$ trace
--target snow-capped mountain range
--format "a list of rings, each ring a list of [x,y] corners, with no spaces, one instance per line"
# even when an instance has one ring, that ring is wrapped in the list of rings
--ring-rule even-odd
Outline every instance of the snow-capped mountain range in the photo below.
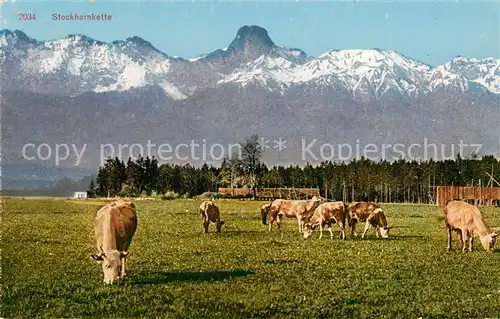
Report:
[[[125,40],[106,43],[81,35],[70,35],[62,39],[39,42],[18,30],[12,31],[6,29],[0,30],[0,53],[7,75],[13,78],[12,84],[17,89],[22,82],[26,87],[21,88],[32,91],[74,95],[89,91],[98,92],[122,91],[153,85],[161,87],[170,98],[177,100],[185,99],[202,90],[228,85],[246,86],[251,85],[261,86],[269,91],[283,94],[295,87],[326,87],[349,92],[353,95],[370,95],[378,99],[388,92],[395,92],[408,97],[416,97],[441,90],[462,92],[472,89],[484,90],[494,94],[500,94],[500,58],[479,59],[458,57],[442,65],[433,67],[389,50],[334,50],[315,57],[308,56],[301,50],[277,46],[270,38],[266,30],[257,26],[244,26],[238,30],[236,37],[228,47],[196,58],[185,59],[171,56],[158,50],[149,42],[138,37],[130,37]]]
[[[279,153],[264,153],[267,163],[293,163],[301,165],[316,159],[302,156],[301,141],[315,141],[315,155],[321,143],[337,143],[420,144],[426,139],[432,144],[482,144],[481,154],[500,154],[500,58],[479,59],[458,57],[447,63],[433,67],[389,50],[334,50],[316,57],[309,56],[300,49],[278,46],[271,39],[265,29],[257,26],[244,26],[238,30],[235,38],[227,47],[198,57],[184,58],[170,56],[154,47],[152,43],[138,37],[106,43],[81,35],[71,35],[59,40],[38,41],[17,30],[0,30],[2,137],[2,163],[22,163],[21,151],[26,143],[45,144],[67,143],[79,146],[87,145],[87,152],[80,162],[80,166],[94,168],[100,163],[99,147],[104,144],[161,143],[187,143],[204,139],[209,143],[238,143],[254,132],[270,140],[282,138],[288,141],[287,148]],[[458,153],[456,149],[446,151],[446,156]],[[75,159],[69,156],[67,165],[74,165]]]

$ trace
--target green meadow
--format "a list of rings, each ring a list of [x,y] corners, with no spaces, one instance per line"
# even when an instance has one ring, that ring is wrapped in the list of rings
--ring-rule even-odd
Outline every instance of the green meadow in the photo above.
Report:
[[[126,278],[115,285],[103,285],[100,265],[89,257],[95,250],[93,218],[96,211],[106,201],[92,200],[2,198],[1,259],[2,301],[0,316],[6,318],[79,318],[84,317],[113,318],[147,317],[176,318],[494,318],[500,317],[500,242],[493,253],[485,252],[477,238],[473,253],[461,253],[454,235],[454,251],[446,252],[447,235],[438,207],[422,205],[383,204],[391,230],[389,239],[377,239],[372,230],[365,240],[348,236],[346,241],[338,240],[339,230],[334,226],[335,239],[331,240],[328,231],[320,241],[318,230],[307,241],[298,233],[296,220],[286,218],[280,231],[275,228],[270,234],[261,222],[259,208],[264,202],[228,200],[217,201],[225,224],[221,234],[214,233],[214,225],[210,225],[210,233],[205,235],[198,210],[201,200],[153,201],[135,201],[138,214],[138,228],[130,249]],[[483,208],[484,219],[491,228],[500,227],[500,208]]]

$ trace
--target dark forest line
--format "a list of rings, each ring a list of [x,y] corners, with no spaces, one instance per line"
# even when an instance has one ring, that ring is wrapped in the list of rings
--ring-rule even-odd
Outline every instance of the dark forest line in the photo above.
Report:
[[[189,165],[159,164],[155,158],[142,157],[124,162],[118,158],[110,159],[100,168],[96,179],[91,181],[89,196],[132,196],[173,193],[190,197],[209,192],[217,192],[218,187],[247,187],[253,189],[253,195],[257,194],[257,188],[319,188],[322,196],[335,200],[343,200],[348,202],[359,201],[428,203],[433,200],[433,187],[443,185],[466,186],[499,186],[496,181],[500,180],[500,161],[492,155],[480,156],[474,155],[463,159],[459,153],[454,160],[444,160],[408,161],[403,159],[391,162],[385,161],[374,161],[363,158],[346,163],[325,162],[315,166],[268,166],[261,161],[262,151],[258,144],[258,136],[254,135],[248,138],[242,145],[242,155],[240,159],[224,159],[220,167],[204,165],[200,167]]]

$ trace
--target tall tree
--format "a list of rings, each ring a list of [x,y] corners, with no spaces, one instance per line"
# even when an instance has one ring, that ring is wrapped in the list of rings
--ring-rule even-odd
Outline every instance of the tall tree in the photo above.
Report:
[[[263,147],[260,142],[258,135],[254,134],[247,138],[245,142],[240,144],[242,148],[242,157],[240,161],[241,165],[246,177],[247,182],[252,189],[253,197],[255,200],[256,196],[256,188],[259,180],[262,175],[261,163],[261,159],[263,151]]]
[[[93,179],[91,179],[87,193],[87,196],[90,198],[94,198],[96,194],[96,188],[95,183]]]

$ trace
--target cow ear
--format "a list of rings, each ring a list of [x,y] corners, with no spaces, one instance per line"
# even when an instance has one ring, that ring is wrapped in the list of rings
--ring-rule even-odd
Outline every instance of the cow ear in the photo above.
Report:
[[[499,234],[498,232],[493,232],[495,233],[492,233],[491,237],[492,235],[492,238],[496,238]]]
[[[121,253],[121,257],[124,258],[128,256],[129,256],[129,252],[127,251],[122,251]]]
[[[104,256],[104,254],[101,254],[97,255],[91,254],[91,256],[94,260],[98,261],[102,261]]]

